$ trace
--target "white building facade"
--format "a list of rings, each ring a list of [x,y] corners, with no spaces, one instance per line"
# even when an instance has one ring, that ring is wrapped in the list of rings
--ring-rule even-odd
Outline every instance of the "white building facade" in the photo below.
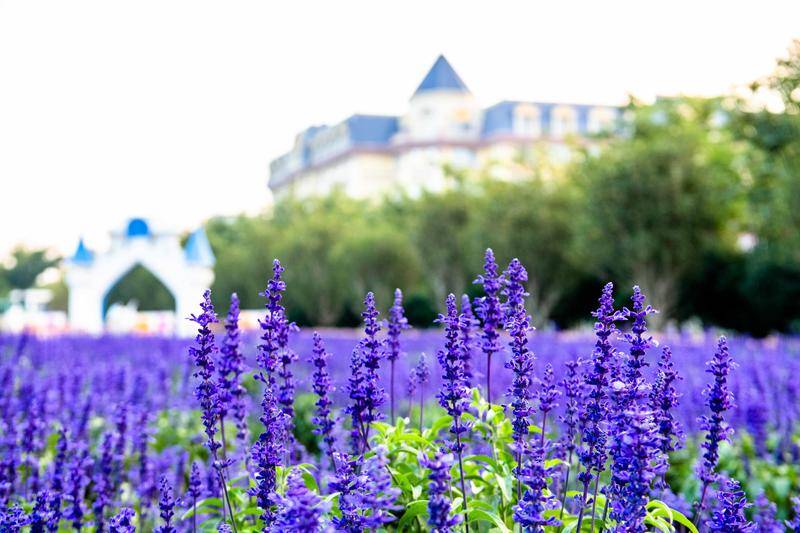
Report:
[[[561,103],[504,101],[487,108],[481,108],[472,94],[444,56],[439,56],[411,98],[407,112],[401,116],[353,115],[337,125],[310,127],[297,136],[292,150],[271,162],[269,185],[275,197],[290,195],[301,197],[326,194],[337,188],[355,198],[372,198],[400,190],[413,195],[423,190],[438,191],[448,186],[445,168],[474,169],[497,163],[510,163],[524,150],[539,146],[555,161],[566,159],[569,155],[568,140],[573,139],[589,139],[595,134],[615,129],[622,112],[619,107]]]

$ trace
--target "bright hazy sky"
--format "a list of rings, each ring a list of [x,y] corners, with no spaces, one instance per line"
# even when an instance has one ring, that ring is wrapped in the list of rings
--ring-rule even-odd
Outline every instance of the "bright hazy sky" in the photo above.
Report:
[[[131,216],[147,216],[173,229],[189,229],[212,215],[259,211],[270,201],[266,185],[269,161],[290,147],[296,133],[312,124],[336,122],[352,113],[402,113],[412,92],[439,53],[445,54],[482,104],[489,105],[501,99],[534,99],[622,104],[628,92],[648,99],[657,94],[719,94],[771,72],[776,57],[784,55],[792,38],[800,37],[800,2],[635,1],[573,2],[336,1],[332,2],[117,0],[80,1],[0,0],[0,256],[17,242],[71,252],[80,234],[100,245],[107,232]]]

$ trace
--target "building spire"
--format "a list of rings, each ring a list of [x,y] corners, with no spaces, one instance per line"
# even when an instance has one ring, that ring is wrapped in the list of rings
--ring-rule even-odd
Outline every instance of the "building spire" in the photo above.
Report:
[[[432,91],[444,90],[462,92],[470,92],[466,85],[443,55],[439,55],[435,62],[422,81],[414,93],[415,96],[421,93]]]

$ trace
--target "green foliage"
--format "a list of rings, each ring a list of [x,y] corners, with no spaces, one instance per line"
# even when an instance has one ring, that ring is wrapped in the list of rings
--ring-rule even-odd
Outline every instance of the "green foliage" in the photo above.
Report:
[[[775,91],[782,98],[784,113],[776,113],[766,110],[751,111],[745,103],[741,101],[733,118],[732,129],[738,137],[746,142],[751,149],[746,153],[747,159],[748,179],[752,182],[749,193],[752,212],[752,228],[759,238],[759,247],[771,256],[779,260],[796,264],[800,261],[800,170],[800,40],[794,40],[788,57],[779,60],[774,73],[762,82],[755,83],[752,88],[755,92],[763,87]]]
[[[643,286],[662,312],[669,316],[677,302],[675,298],[680,280],[699,269],[705,250],[734,247],[741,193],[738,175],[735,171],[736,150],[724,133],[709,126],[718,107],[714,101],[681,99],[660,101],[656,105],[642,108],[632,104],[629,112],[633,114],[629,134],[611,141],[598,155],[589,154],[576,166],[578,188],[581,196],[580,226],[575,243],[578,254],[584,257],[583,264],[628,287],[635,281]]]
[[[104,300],[104,311],[108,310],[109,306],[114,303],[121,303],[125,304],[131,301],[137,301],[138,309],[143,311],[162,310],[175,310],[175,301],[174,297],[162,282],[153,273],[138,263],[112,286]]]
[[[571,294],[579,282],[581,273],[568,244],[575,239],[575,213],[578,208],[576,190],[574,184],[560,176],[547,179],[535,175],[523,182],[485,181],[485,192],[475,201],[474,241],[490,246],[499,257],[509,258],[514,254],[524,263],[528,272],[530,297],[528,301],[536,325],[543,325],[542,321],[550,317],[557,302]],[[473,257],[480,257],[480,250],[476,250]]]
[[[800,264],[777,259],[760,247],[747,255],[739,252],[711,253],[705,258],[701,270],[696,277],[688,278],[681,288],[685,307],[679,311],[679,317],[701,316],[708,323],[735,330],[747,331],[756,336],[765,336],[776,330],[794,333],[800,332]]]
[[[317,455],[320,453],[320,439],[313,431],[315,427],[312,421],[314,413],[317,396],[311,393],[307,393],[297,395],[294,402],[294,436],[301,445],[310,453]]]
[[[26,289],[34,287],[38,276],[49,268],[57,266],[60,262],[60,258],[54,257],[46,250],[31,250],[21,247],[17,247],[12,252],[5,265],[0,265],[0,294],[9,289]]]

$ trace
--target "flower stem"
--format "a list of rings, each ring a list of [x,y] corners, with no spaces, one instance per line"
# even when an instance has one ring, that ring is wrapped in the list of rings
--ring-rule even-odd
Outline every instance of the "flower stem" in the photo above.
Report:
[[[597,497],[599,485],[599,472],[595,479],[595,484],[593,494],[592,510],[591,519],[591,530],[590,528],[591,533],[594,533],[595,526],[596,506]]]
[[[462,504],[462,508],[464,512],[464,517],[465,533],[469,533],[469,525],[467,509],[467,496],[464,472],[462,458],[460,433],[456,433],[456,441],[458,452],[457,454],[460,474],[460,481],[463,499]],[[460,420],[456,419],[454,427],[459,428],[460,424]]]
[[[559,520],[563,520],[563,515],[566,502],[566,499],[569,486],[570,477],[572,461],[573,452],[574,451],[570,450],[566,467],[565,478],[563,489],[562,499],[560,512],[559,516]]]
[[[393,358],[390,362],[390,416],[391,424],[394,425],[395,423],[395,361]]]
[[[583,490],[581,502],[581,506],[579,512],[577,523],[575,531],[580,532],[581,530],[581,525],[582,525],[588,492],[589,485],[591,482],[590,478],[583,482]]]
[[[423,409],[424,405],[423,388],[424,387],[421,383],[420,387],[419,404],[419,431],[422,435],[423,423]]]
[[[491,364],[492,352],[487,353],[487,371],[486,375],[487,393],[487,400],[490,407],[492,403],[491,386]]]

